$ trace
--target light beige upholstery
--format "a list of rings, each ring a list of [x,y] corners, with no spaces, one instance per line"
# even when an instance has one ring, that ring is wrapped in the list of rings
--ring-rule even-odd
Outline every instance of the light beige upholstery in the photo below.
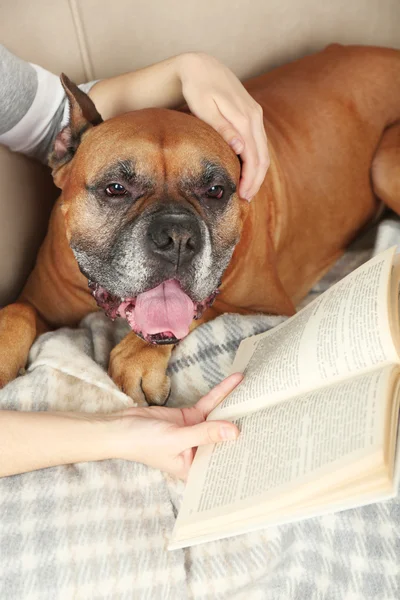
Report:
[[[0,41],[18,55],[58,73],[62,70],[78,82],[104,77],[139,68],[175,54],[190,50],[201,50],[214,54],[243,78],[260,73],[274,66],[319,49],[333,41],[400,47],[400,0],[390,0],[207,0],[5,0],[0,3]],[[44,230],[49,203],[55,195],[42,168],[26,159],[1,150],[0,158],[0,305],[12,300],[23,283]]]

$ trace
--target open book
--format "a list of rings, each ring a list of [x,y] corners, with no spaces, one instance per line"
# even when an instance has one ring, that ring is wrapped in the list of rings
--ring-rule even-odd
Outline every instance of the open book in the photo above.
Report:
[[[387,499],[396,495],[399,463],[396,457],[400,386],[400,338],[399,315],[400,256],[394,247],[378,255],[336,284],[294,316],[270,331],[244,340],[239,347],[232,369],[246,374],[243,382],[209,415],[208,419],[226,419],[235,422],[241,431],[239,439],[199,448],[190,471],[183,500],[169,547],[174,549],[282,523],[289,522]]]

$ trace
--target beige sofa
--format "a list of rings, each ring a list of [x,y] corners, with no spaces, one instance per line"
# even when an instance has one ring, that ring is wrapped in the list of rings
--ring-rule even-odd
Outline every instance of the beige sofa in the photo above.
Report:
[[[227,64],[243,79],[320,48],[333,41],[400,47],[400,0],[264,0],[114,0],[4,0],[0,5],[0,41],[22,58],[39,64],[57,73],[62,70],[78,82],[104,77],[145,66],[171,55],[190,50],[201,50],[213,54]],[[32,265],[39,244],[43,236],[51,204],[57,192],[52,186],[47,169],[0,147],[0,218],[7,221],[7,235],[0,239],[0,306],[15,297]]]

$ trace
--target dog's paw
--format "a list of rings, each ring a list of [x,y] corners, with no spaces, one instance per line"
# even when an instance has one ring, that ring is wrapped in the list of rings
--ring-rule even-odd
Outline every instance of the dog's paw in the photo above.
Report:
[[[7,349],[6,344],[4,344],[4,348],[0,348],[0,390],[4,388],[8,384],[19,376],[25,373],[25,364],[26,360],[22,359],[18,361],[18,357],[14,356],[11,349]],[[3,341],[0,335],[0,347]]]
[[[11,376],[0,370],[0,391],[9,383],[16,377]]]
[[[23,303],[16,303],[7,306],[0,310],[0,389],[4,388],[6,385],[15,379],[26,365],[29,351],[37,333],[36,312],[34,308],[27,304]]]
[[[0,390],[4,388],[7,384],[11,382],[19,376],[25,374],[25,359],[18,360],[19,357],[13,356],[12,349],[7,349],[7,345],[5,343],[1,349],[2,339],[0,335]]]
[[[167,402],[170,392],[170,381],[166,371],[173,346],[157,346],[146,343],[132,332],[125,337],[111,352],[109,367],[109,374],[121,390],[132,398],[139,406],[156,405],[162,406]]]

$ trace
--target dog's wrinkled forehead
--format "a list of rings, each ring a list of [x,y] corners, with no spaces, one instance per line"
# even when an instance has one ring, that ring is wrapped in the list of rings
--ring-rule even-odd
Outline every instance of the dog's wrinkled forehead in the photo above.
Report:
[[[236,186],[240,175],[240,164],[235,154],[219,135],[206,124],[187,114],[160,109],[146,109],[111,119],[92,129],[84,138],[78,150],[79,161],[77,166],[80,174],[84,175],[89,186],[100,179],[115,180],[120,179],[149,189],[163,181],[174,181],[182,185],[204,186],[219,178]]]

